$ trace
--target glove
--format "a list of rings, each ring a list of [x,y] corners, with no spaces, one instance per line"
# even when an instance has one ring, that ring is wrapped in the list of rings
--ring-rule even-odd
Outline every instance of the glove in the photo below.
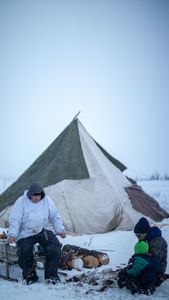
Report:
[[[16,238],[14,237],[8,237],[7,242],[13,244],[11,243],[16,243]]]
[[[59,232],[61,233],[59,234],[61,238],[66,238],[66,232],[65,231],[61,231],[63,232]]]

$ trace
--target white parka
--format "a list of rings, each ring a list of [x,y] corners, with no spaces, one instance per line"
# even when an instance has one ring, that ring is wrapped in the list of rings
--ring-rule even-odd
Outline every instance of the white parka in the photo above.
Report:
[[[46,196],[37,203],[32,202],[27,196],[27,191],[25,191],[23,195],[16,200],[9,218],[9,229],[8,236],[14,237],[18,240],[24,238],[34,235],[40,232],[43,228],[47,229],[49,225],[49,221],[53,226],[54,230],[57,235],[64,231],[64,227],[61,220],[59,213],[54,204],[52,200],[47,196]]]

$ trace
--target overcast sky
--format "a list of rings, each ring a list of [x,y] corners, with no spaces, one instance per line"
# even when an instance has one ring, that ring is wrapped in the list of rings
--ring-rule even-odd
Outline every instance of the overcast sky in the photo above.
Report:
[[[0,0],[0,121],[1,135],[0,158],[0,177],[10,177],[14,179],[21,175],[71,121],[77,112],[81,111],[79,118],[89,133],[111,154],[140,176],[149,175],[156,171],[162,174],[169,171],[169,21],[169,0],[155,0]]]

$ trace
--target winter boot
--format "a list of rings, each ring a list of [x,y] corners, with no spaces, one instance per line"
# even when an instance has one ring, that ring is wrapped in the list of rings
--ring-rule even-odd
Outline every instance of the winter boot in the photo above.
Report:
[[[121,288],[123,288],[124,287],[126,282],[125,281],[124,279],[119,278],[117,281],[118,286]]]
[[[26,282],[27,286],[28,285],[38,282],[39,277],[37,275],[35,271],[30,273],[25,277],[27,278],[24,278]]]
[[[58,275],[56,275],[50,278],[48,278],[46,279],[46,283],[55,285],[56,284],[60,282],[61,281]]]

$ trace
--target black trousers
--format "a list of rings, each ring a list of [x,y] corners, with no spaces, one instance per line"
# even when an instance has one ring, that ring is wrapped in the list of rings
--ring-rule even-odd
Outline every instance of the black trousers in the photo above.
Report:
[[[36,266],[34,261],[33,250],[35,243],[39,243],[42,248],[43,248],[44,254],[46,258],[44,274],[45,275],[45,279],[52,279],[56,277],[54,276],[57,276],[58,265],[61,257],[61,245],[59,241],[56,237],[53,232],[49,230],[43,229],[41,232],[35,235],[25,238],[20,239],[17,243],[17,249],[18,263],[20,267],[22,270],[23,278],[27,280],[27,277],[32,275],[33,277],[36,273],[35,268]]]

